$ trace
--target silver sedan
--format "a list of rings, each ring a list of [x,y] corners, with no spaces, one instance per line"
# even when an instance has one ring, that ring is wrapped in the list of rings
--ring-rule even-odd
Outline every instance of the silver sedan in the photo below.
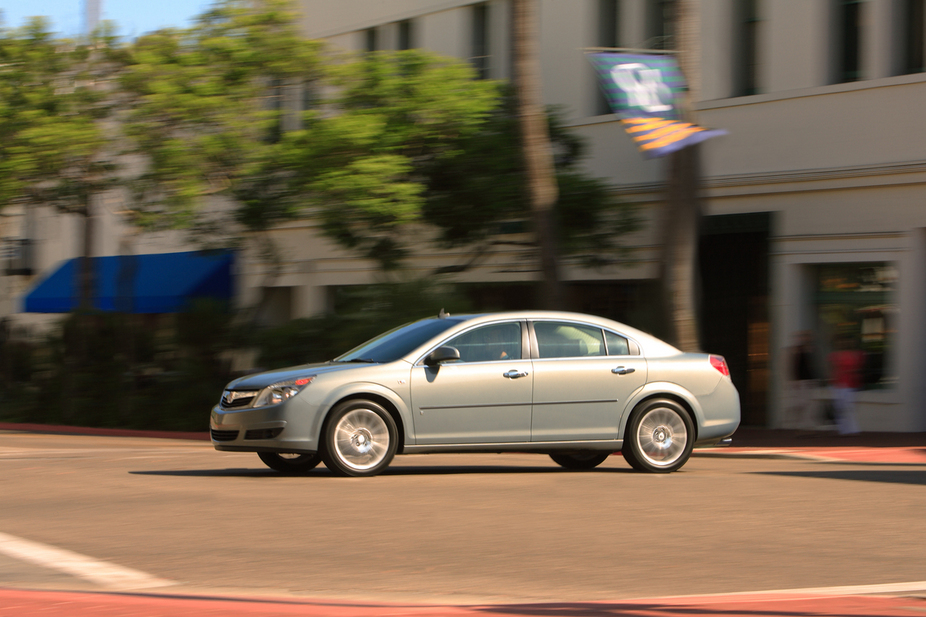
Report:
[[[716,443],[732,435],[740,421],[739,396],[722,356],[683,352],[650,335],[617,322],[580,313],[530,312],[452,316],[442,315],[410,323],[383,334],[333,360],[251,375],[230,382],[211,414],[211,438],[216,450],[256,452],[266,465],[280,472],[304,472],[323,462],[335,475],[372,476],[385,469],[396,454],[451,452],[535,452],[549,455],[557,464],[570,469],[592,469],[618,450],[635,470],[669,473],[685,465],[695,445]]]

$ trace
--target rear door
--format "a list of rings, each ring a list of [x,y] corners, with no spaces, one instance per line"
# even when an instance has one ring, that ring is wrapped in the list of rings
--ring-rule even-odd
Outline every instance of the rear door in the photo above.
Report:
[[[538,320],[531,323],[534,381],[531,440],[536,442],[617,439],[621,411],[632,393],[646,382],[646,365],[637,345],[624,336],[592,325],[566,321]]]

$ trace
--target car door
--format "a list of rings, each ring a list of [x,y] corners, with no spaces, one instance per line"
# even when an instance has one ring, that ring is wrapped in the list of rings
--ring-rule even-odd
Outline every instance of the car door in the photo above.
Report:
[[[413,366],[411,374],[411,394],[417,445],[467,443],[513,443],[530,441],[533,374],[527,352],[526,323],[516,320],[480,325],[455,336],[439,345],[455,347],[460,351],[461,360],[430,367],[420,362]]]
[[[622,410],[630,395],[646,382],[646,364],[637,345],[625,337],[592,325],[563,321],[539,320],[532,322],[531,350],[533,355],[534,385],[531,440],[535,442],[616,439]]]

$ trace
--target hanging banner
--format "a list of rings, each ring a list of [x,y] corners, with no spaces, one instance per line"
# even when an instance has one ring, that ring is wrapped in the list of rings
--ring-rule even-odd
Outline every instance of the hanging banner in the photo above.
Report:
[[[586,54],[599,75],[599,82],[613,112],[618,115],[626,131],[633,139],[642,153],[648,157],[660,157],[713,137],[726,134],[725,130],[707,129],[694,124],[682,121],[679,108],[686,85],[676,59],[672,55],[605,52]]]

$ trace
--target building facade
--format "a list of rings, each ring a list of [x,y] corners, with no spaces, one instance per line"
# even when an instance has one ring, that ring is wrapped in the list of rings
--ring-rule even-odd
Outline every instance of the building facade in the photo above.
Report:
[[[923,0],[702,0],[693,2],[699,72],[688,76],[698,124],[729,132],[702,145],[703,223],[699,253],[703,347],[726,355],[744,400],[744,424],[779,427],[789,425],[789,350],[798,332],[812,331],[816,340],[816,368],[821,379],[827,372],[827,353],[848,337],[866,352],[865,386],[858,396],[857,416],[864,431],[926,431],[926,326],[921,316],[926,308],[926,145]],[[539,0],[544,102],[567,109],[570,126],[590,144],[587,171],[608,180],[623,199],[640,205],[648,220],[647,231],[635,239],[633,266],[592,271],[566,267],[565,277],[583,298],[577,308],[633,321],[630,296],[644,292],[657,275],[659,225],[666,180],[666,161],[643,159],[607,107],[583,51],[592,48],[672,49],[676,45],[673,0]],[[512,74],[510,0],[300,0],[305,33],[339,50],[364,51],[422,48],[471,62],[483,78],[508,80]],[[316,233],[311,222],[287,224],[273,233],[282,263],[273,269],[251,256],[240,260],[240,304],[265,306],[268,323],[327,311],[333,287],[377,281],[376,266],[342,251]],[[538,276],[514,249],[456,278],[463,282],[514,285]],[[54,233],[37,228],[65,224],[59,216],[28,222],[42,258],[35,262],[37,272],[76,252],[47,246]],[[411,271],[422,275],[465,258],[463,253],[429,251],[410,260]],[[6,277],[2,313],[16,313],[16,295],[29,288],[30,277]],[[99,254],[117,254],[119,230],[114,222]]]

